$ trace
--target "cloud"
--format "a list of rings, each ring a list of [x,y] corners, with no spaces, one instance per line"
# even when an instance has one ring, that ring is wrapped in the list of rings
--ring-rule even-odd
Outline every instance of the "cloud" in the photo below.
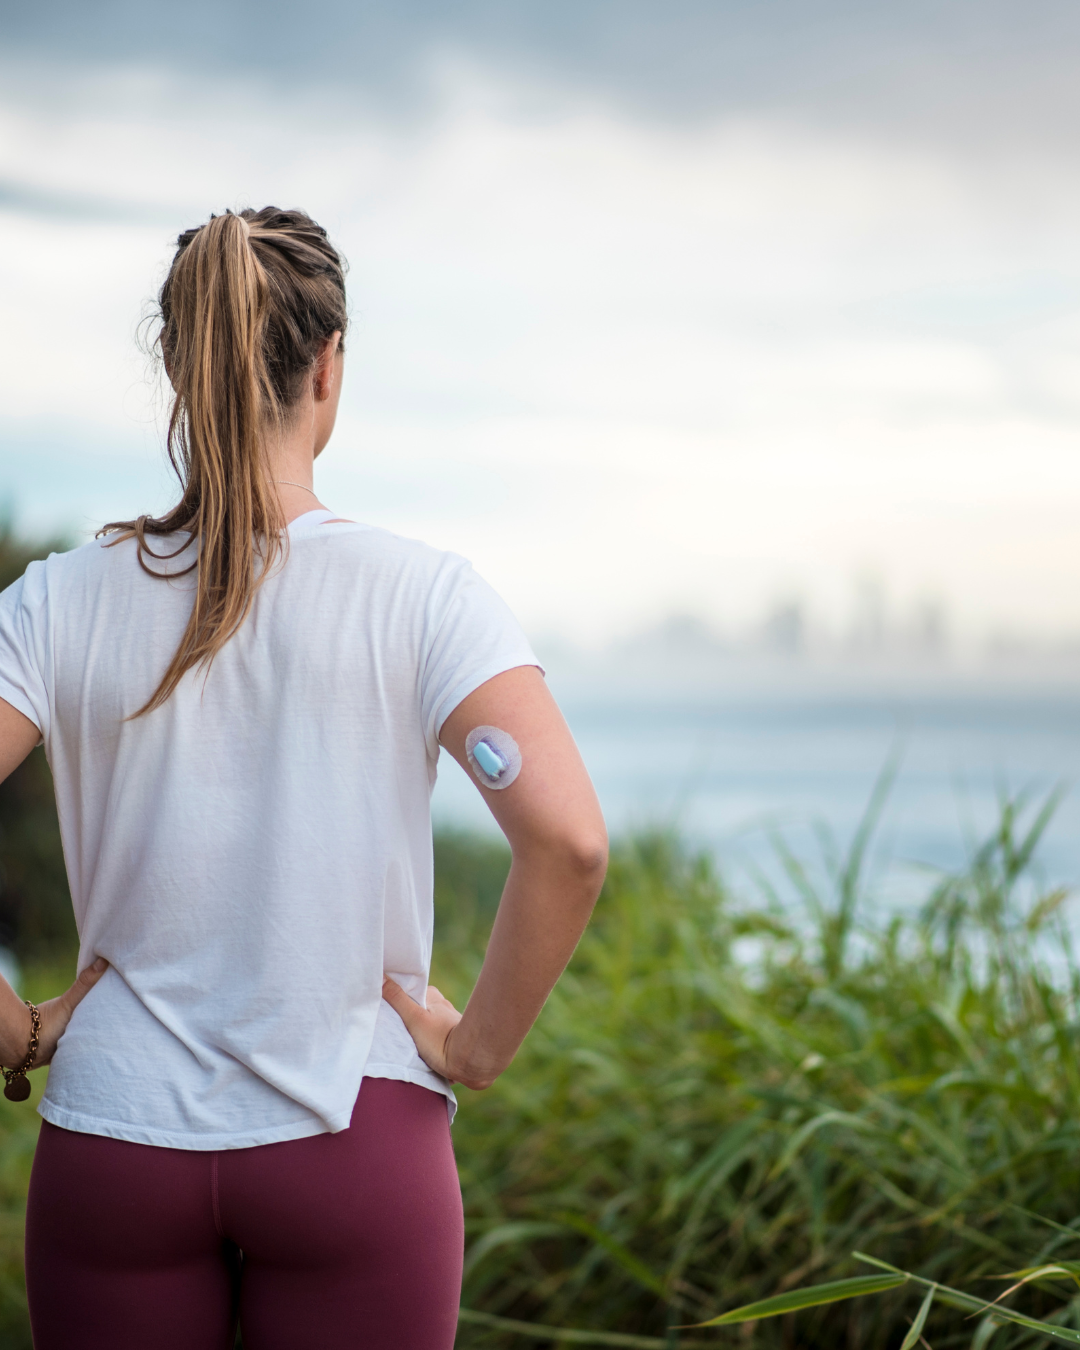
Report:
[[[675,124],[622,113],[605,99],[445,53],[428,63],[432,115],[418,120],[389,117],[362,99],[333,102],[333,116],[314,117],[304,86],[146,66],[58,66],[11,73],[0,100],[0,198],[0,471],[33,521],[87,522],[163,505],[168,491],[153,444],[154,405],[132,337],[179,229],[228,204],[304,204],[350,256],[354,324],[341,426],[317,480],[336,508],[470,554],[534,627],[600,638],[675,608],[744,623],[779,592],[808,594],[824,615],[841,613],[857,570],[875,566],[901,597],[947,591],[962,622],[1064,627],[1080,622],[1073,529],[1080,493],[1074,446],[1080,412],[1080,269],[1072,242],[1080,195],[1065,152],[978,154],[740,111]],[[80,466],[101,464],[92,484]]]
[[[456,49],[484,65],[603,100],[631,118],[685,123],[735,115],[785,119],[829,131],[860,129],[896,139],[995,151],[1003,145],[1075,151],[1080,95],[1075,73],[1080,47],[1080,14],[1070,0],[1048,0],[1026,8],[1006,0],[914,0],[901,6],[878,0],[681,0],[659,6],[652,0],[551,0],[543,6],[503,0],[326,0],[312,16],[281,0],[186,0],[182,15],[164,0],[56,0],[45,7],[0,3],[0,35],[5,50],[27,60],[96,62],[167,68],[186,77],[268,77],[279,90],[305,89],[309,119],[334,106],[344,91],[397,118],[438,115],[438,99],[428,80],[430,53]]]

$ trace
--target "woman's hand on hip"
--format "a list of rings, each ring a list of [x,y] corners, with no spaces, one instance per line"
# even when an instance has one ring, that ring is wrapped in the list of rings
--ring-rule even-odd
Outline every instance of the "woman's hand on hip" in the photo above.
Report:
[[[414,1041],[420,1056],[432,1070],[448,1080],[479,1090],[488,1087],[493,1078],[484,1078],[470,1072],[454,1053],[452,1036],[462,1016],[435,986],[427,986],[426,1009],[415,1002],[396,981],[388,977],[383,982],[383,997],[398,1013]]]
[[[39,1046],[33,1068],[41,1067],[51,1062],[59,1040],[65,1031],[75,1009],[108,968],[108,962],[103,958],[98,958],[94,963],[83,970],[72,985],[61,995],[38,1005],[41,1019]],[[29,1013],[26,1019],[29,1025]]]

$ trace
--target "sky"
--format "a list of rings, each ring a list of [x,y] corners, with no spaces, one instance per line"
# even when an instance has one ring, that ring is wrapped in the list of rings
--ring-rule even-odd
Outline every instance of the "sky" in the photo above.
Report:
[[[1013,634],[1054,641],[1080,633],[1080,456],[1080,81],[1080,11],[1065,3],[826,4],[581,0],[577,3],[340,3],[305,12],[281,3],[131,3],[23,5],[0,0],[0,501],[21,529],[86,537],[105,520],[166,508],[173,494],[160,451],[163,398],[136,340],[180,230],[227,206],[300,205],[324,224],[349,260],[352,326],[339,430],[316,470],[316,488],[333,509],[469,555],[534,633],[597,645],[676,615],[694,615],[725,632],[750,632],[773,607],[799,600],[821,627],[844,632],[870,589],[900,625],[934,605],[961,637]]]

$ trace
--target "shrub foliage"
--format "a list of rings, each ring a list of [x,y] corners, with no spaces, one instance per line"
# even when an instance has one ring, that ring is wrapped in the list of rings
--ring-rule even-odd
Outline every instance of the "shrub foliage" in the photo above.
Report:
[[[461,1346],[468,1350],[548,1344],[881,1348],[1042,1344],[1043,1332],[987,1317],[980,1304],[939,1297],[924,1306],[925,1285],[891,1278],[852,1258],[852,1251],[989,1301],[1009,1287],[994,1277],[1054,1265],[1008,1296],[1008,1306],[1063,1329],[1080,1327],[1072,1264],[1080,1260],[1080,969],[1071,954],[1065,892],[1041,893],[1031,880],[1031,857],[1054,802],[1033,813],[1007,801],[998,827],[962,873],[934,881],[920,911],[880,913],[862,882],[871,818],[822,887],[778,839],[777,850],[799,902],[731,895],[708,861],[662,833],[619,845],[592,926],[513,1066],[488,1093],[464,1093],[454,1133],[468,1221]],[[436,840],[436,983],[463,1002],[475,976],[509,862],[505,849],[484,839],[445,833]],[[22,1214],[37,1122],[29,1107],[0,1101],[0,1344],[30,1346],[21,1281]],[[57,906],[58,835],[47,792],[10,780],[3,859],[41,857],[40,869],[24,865],[22,906]],[[39,1000],[70,979],[70,937],[62,928],[23,924],[28,995]],[[789,1291],[799,1312],[705,1329],[685,1328]],[[820,1307],[800,1289],[856,1277],[878,1292]]]
[[[913,1285],[789,1316],[707,1331],[676,1330],[802,1285],[873,1273],[850,1257],[853,1249],[991,1301],[1007,1288],[993,1277],[1080,1254],[1080,1066],[1077,1055],[1079,972],[1070,955],[1061,891],[1040,895],[1027,880],[1032,854],[1053,802],[1022,830],[1020,804],[1006,802],[999,827],[961,875],[940,879],[917,915],[873,915],[860,878],[870,821],[824,893],[777,843],[804,905],[736,902],[707,862],[662,834],[619,846],[593,924],[514,1066],[489,1092],[465,1097],[454,1132],[469,1225],[463,1306],[485,1316],[463,1323],[460,1346],[522,1345],[497,1319],[640,1338],[640,1344],[899,1347],[926,1291]],[[444,990],[465,997],[482,951],[487,904],[473,897],[471,937],[464,932],[457,892],[442,870],[438,911],[444,933],[437,961]],[[933,1347],[1039,1344],[1042,1336],[936,1302],[920,1332]],[[1080,1328],[1072,1281],[1065,1273],[1029,1283],[1008,1301],[1029,1315]]]

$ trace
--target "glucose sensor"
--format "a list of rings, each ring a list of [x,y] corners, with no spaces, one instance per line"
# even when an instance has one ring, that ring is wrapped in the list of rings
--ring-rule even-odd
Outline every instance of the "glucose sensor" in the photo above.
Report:
[[[503,730],[490,726],[480,726],[472,730],[466,737],[465,748],[469,764],[478,780],[484,787],[494,790],[504,789],[514,782],[520,772],[522,761],[520,750],[513,738]]]

